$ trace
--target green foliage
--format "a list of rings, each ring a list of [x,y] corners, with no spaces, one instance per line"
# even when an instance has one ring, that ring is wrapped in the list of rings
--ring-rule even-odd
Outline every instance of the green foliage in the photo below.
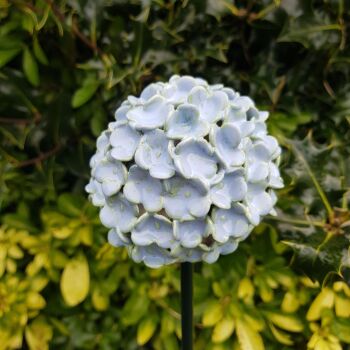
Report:
[[[128,94],[136,94],[151,81],[166,80],[174,73],[203,76],[211,83],[223,83],[253,97],[261,109],[270,110],[269,128],[284,147],[281,166],[287,187],[279,192],[279,217],[266,220],[234,254],[221,258],[215,265],[197,264],[195,268],[195,296],[196,350],[320,349],[337,350],[350,346],[349,174],[350,72],[348,42],[350,13],[345,1],[274,1],[270,0],[232,2],[223,0],[165,1],[88,0],[56,1],[46,0],[16,1],[0,0],[0,207],[0,350],[21,349],[141,349],[178,350],[180,337],[179,266],[151,270],[130,261],[124,249],[114,249],[106,243],[106,230],[100,225],[97,210],[89,204],[83,191],[89,177],[88,160],[94,150],[96,137],[113,117],[114,110]]]

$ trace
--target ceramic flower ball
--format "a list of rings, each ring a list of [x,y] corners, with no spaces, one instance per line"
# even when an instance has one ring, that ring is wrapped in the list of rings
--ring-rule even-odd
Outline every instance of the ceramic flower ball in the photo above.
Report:
[[[268,135],[265,122],[268,116],[267,112],[258,110],[251,99],[221,85],[210,85],[201,78],[174,75],[167,83],[159,82],[150,84],[144,89],[139,97],[129,96],[115,112],[115,119],[97,139],[97,150],[91,159],[91,179],[86,188],[94,205],[100,207],[100,217],[102,224],[109,228],[108,239],[112,246],[125,246],[134,261],[143,262],[150,267],[158,267],[176,262],[215,262],[219,256],[232,253],[266,214],[275,214],[274,207],[276,200],[274,189],[282,188],[283,184],[278,168],[278,161],[281,150],[275,138]]]

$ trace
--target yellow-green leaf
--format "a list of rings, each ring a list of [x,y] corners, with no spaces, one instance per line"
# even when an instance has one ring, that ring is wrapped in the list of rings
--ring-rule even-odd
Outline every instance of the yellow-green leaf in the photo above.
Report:
[[[300,332],[304,329],[302,322],[295,316],[294,315],[271,312],[266,312],[267,316],[272,323],[278,327],[291,332]]]
[[[89,291],[90,276],[89,275],[89,267],[86,259],[84,255],[79,255],[81,256],[76,257],[69,261],[63,271],[60,284],[61,290],[62,295],[67,305],[74,306],[78,304],[83,301],[86,297]]]
[[[347,318],[350,317],[350,299],[339,295],[335,295],[335,312],[338,317],[343,317]]]
[[[28,48],[27,48],[23,51],[22,64],[23,71],[28,81],[34,86],[38,86],[40,82],[39,72],[37,62]]]
[[[25,338],[30,350],[48,350],[49,346],[48,344],[51,339],[53,334],[51,326],[42,319],[38,319],[34,321],[29,325],[25,329]]]
[[[62,227],[54,228],[51,230],[53,236],[58,239],[65,239],[69,237],[74,231],[69,227],[65,226]]]
[[[214,302],[209,304],[207,308],[205,310],[202,319],[202,324],[206,327],[210,327],[214,325],[222,319],[223,315],[223,310],[221,304],[217,302]]]
[[[296,311],[299,307],[299,304],[300,306],[299,300],[295,294],[291,292],[287,292],[284,296],[281,307],[282,311],[289,313],[292,313]]]
[[[334,293],[331,289],[327,288],[323,288],[316,298],[315,298],[310,307],[306,315],[306,320],[311,321],[317,320],[321,317],[321,313],[324,308],[332,308],[334,304]]]
[[[234,330],[234,319],[231,317],[227,316],[220,320],[215,326],[213,330],[212,337],[212,341],[215,343],[219,343],[223,342],[229,338],[232,334]]]
[[[93,305],[97,311],[103,311],[107,309],[109,305],[109,296],[98,286],[94,288],[92,295],[92,301]]]
[[[98,82],[94,81],[85,84],[75,92],[72,98],[72,102],[71,103],[73,108],[77,108],[81,106],[90,100],[95,93],[98,88],[99,84]]]
[[[271,323],[269,323],[269,327],[270,327],[272,333],[276,339],[276,340],[282,344],[288,345],[292,345],[293,344],[293,340],[292,342],[290,335],[282,331],[277,328]]]
[[[156,324],[156,319],[153,317],[145,317],[139,324],[137,330],[137,344],[141,346],[145,344],[150,340],[156,329],[157,323]]]
[[[239,343],[242,350],[265,350],[264,346],[263,341],[259,333],[255,331],[245,322],[241,319],[237,319],[236,322],[236,331]]]
[[[26,303],[28,308],[31,309],[43,309],[41,308],[45,307],[46,303],[45,299],[38,293],[33,291],[34,292],[30,292],[27,294],[27,298]]]
[[[247,277],[245,277],[240,281],[237,294],[239,299],[251,298],[254,294],[254,286],[251,280]]]

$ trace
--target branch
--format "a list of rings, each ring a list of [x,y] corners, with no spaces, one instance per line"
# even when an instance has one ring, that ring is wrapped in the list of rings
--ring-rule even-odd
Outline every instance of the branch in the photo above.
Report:
[[[97,47],[95,43],[90,40],[82,33],[74,22],[73,21],[71,29],[74,35],[80,39],[83,43],[96,53],[97,53],[102,56],[103,52],[101,49]],[[62,24],[65,24],[65,16],[55,4],[52,0],[44,0],[51,8],[53,12],[58,19]]]
[[[19,162],[16,164],[15,165],[16,168],[21,168],[32,165],[40,163],[44,160],[59,152],[61,150],[62,146],[63,145],[59,144],[55,146],[55,147],[48,151],[37,156],[37,157],[20,162]]]
[[[24,119],[16,118],[0,117],[0,123],[7,124],[25,125],[32,124],[32,123],[37,124],[39,123],[41,119],[41,115],[40,114],[36,114],[33,119]]]

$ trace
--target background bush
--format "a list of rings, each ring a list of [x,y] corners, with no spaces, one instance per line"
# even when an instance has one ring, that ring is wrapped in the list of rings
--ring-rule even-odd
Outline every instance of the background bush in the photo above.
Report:
[[[53,0],[1,0],[0,5],[0,135],[0,202],[1,206],[0,251],[0,349],[161,349],[179,349],[179,266],[153,270],[131,262],[123,249],[113,248],[106,243],[106,231],[100,224],[97,211],[88,202],[83,189],[89,178],[88,159],[94,151],[96,137],[113,117],[114,110],[128,94],[137,94],[149,82],[167,79],[174,73],[202,76],[212,83],[223,83],[253,97],[260,109],[270,110],[269,128],[284,147],[282,163],[286,188],[279,192],[279,217],[265,220],[235,254],[220,258],[215,265],[195,264],[195,300],[196,350],[322,349],[329,350],[348,349],[350,344],[349,195],[350,50],[348,45],[350,12],[343,0],[228,1],[224,0],[191,1]]]

